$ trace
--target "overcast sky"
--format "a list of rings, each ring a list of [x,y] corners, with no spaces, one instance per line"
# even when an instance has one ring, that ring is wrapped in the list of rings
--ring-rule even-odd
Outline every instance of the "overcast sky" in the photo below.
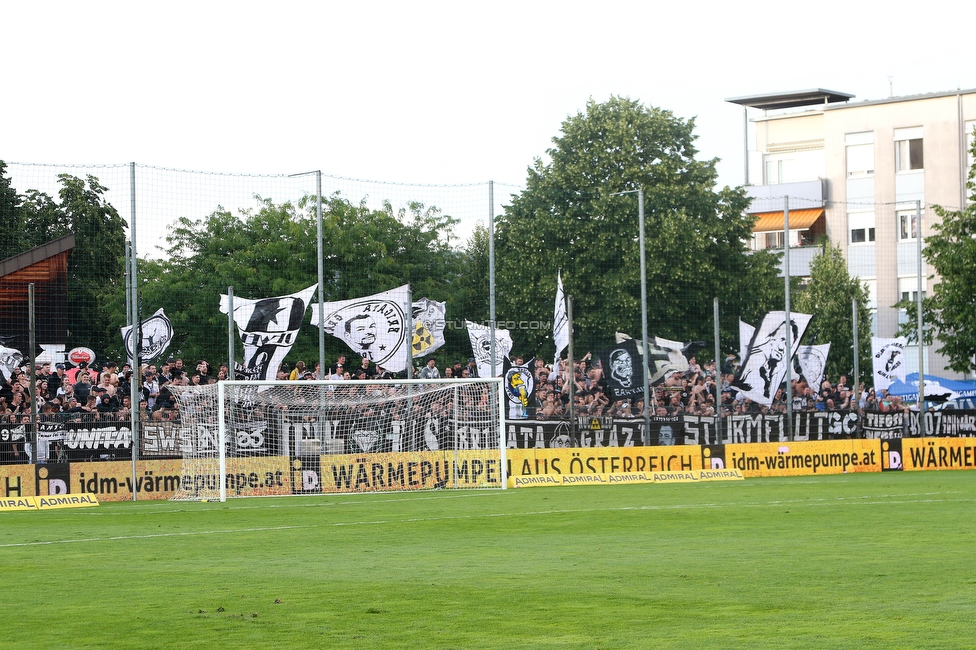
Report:
[[[538,2],[446,3],[288,2],[4,2],[2,13],[3,98],[0,102],[0,160],[47,163],[137,163],[192,170],[250,173],[288,173],[319,169],[330,175],[408,183],[447,184],[488,181],[521,184],[534,157],[543,155],[566,117],[583,109],[589,97],[601,101],[616,93],[696,119],[701,156],[718,158],[721,184],[742,184],[742,109],[723,100],[732,96],[818,87],[856,94],[858,100],[888,97],[890,75],[895,95],[976,87],[976,54],[969,36],[976,25],[974,3],[937,0],[912,5],[851,2],[788,3]]]

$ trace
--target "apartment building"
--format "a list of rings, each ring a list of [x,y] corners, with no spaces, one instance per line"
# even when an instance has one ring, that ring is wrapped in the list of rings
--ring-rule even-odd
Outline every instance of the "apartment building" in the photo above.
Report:
[[[921,215],[921,236],[929,236],[936,216],[933,204],[956,210],[967,202],[965,183],[973,161],[968,151],[976,124],[976,89],[862,101],[847,93],[818,89],[730,98],[725,100],[743,107],[746,191],[754,198],[750,211],[758,216],[751,245],[756,249],[790,245],[791,275],[807,275],[817,239],[824,236],[842,247],[851,273],[867,283],[874,312],[873,333],[883,337],[893,337],[906,315],[892,306],[901,299],[917,296],[919,267],[917,214]],[[926,371],[952,375],[934,346],[926,348]],[[908,351],[909,373],[918,370],[918,354]],[[933,272],[923,262],[921,272],[926,277]],[[924,291],[930,291],[934,281],[926,279]],[[789,232],[784,227],[788,214]]]

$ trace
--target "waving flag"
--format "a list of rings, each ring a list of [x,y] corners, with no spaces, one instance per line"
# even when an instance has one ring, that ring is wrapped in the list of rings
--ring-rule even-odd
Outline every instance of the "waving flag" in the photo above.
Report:
[[[906,373],[904,354],[904,349],[908,342],[905,337],[887,338],[872,337],[872,348],[874,384],[875,390],[879,392],[886,389],[896,380],[905,381]]]
[[[478,367],[478,377],[485,377],[501,376],[504,370],[503,362],[508,356],[512,348],[513,342],[508,330],[495,329],[495,356],[493,361],[490,352],[490,341],[491,331],[489,327],[477,324],[470,321],[465,321],[468,331],[474,357]]]
[[[771,405],[778,389],[787,378],[792,365],[792,360],[799,347],[799,342],[804,334],[812,317],[808,314],[792,313],[788,324],[784,310],[767,313],[754,333],[745,358],[732,385],[743,395],[760,404],[767,406]],[[790,349],[786,346],[788,327],[790,334]]]
[[[173,328],[169,318],[165,314],[163,308],[159,308],[152,316],[140,322],[139,332],[141,336],[138,354],[140,359],[147,361],[161,356],[168,347],[173,337]],[[124,346],[131,361],[134,357],[133,326],[126,326],[121,328]]]
[[[560,271],[557,274],[557,287],[555,301],[553,328],[553,334],[556,350],[555,357],[558,359],[562,351],[568,347],[569,343],[569,326],[566,302]]]
[[[825,373],[826,362],[831,344],[827,344],[808,346],[803,346],[798,350],[797,359],[804,377],[807,381],[809,385],[817,389],[820,385]]]
[[[233,303],[233,317],[244,346],[244,359],[237,372],[242,379],[261,380],[274,380],[280,365],[292,347],[300,330],[306,308],[318,285],[314,285],[304,290],[290,295],[263,299],[245,299],[235,297]],[[229,305],[228,295],[221,295],[220,310],[224,314],[228,313]]]
[[[445,344],[444,330],[446,323],[446,303],[431,300],[425,297],[412,303],[412,316],[414,332],[412,339],[412,346],[413,358],[425,356],[434,352]]]
[[[409,363],[410,351],[407,335],[407,310],[411,308],[409,297],[409,284],[369,296],[324,304],[325,332],[345,342],[353,352],[392,372],[404,371]],[[313,310],[312,324],[318,326],[318,310]]]

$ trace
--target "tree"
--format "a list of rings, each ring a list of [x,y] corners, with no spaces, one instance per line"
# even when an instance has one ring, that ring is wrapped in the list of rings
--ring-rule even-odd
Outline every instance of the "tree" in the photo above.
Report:
[[[744,214],[750,201],[741,189],[716,190],[715,160],[696,160],[694,121],[677,118],[670,111],[646,107],[630,99],[614,97],[601,104],[590,99],[585,111],[567,119],[548,154],[550,162],[537,159],[528,171],[527,186],[498,219],[497,240],[498,316],[500,320],[551,319],[557,272],[561,269],[566,293],[573,296],[576,350],[595,350],[612,343],[615,330],[637,337],[641,332],[637,188],[645,193],[648,311],[650,334],[685,341],[712,338],[713,297],[719,297],[722,305],[722,340],[733,350],[738,339],[737,319],[754,322],[783,295],[774,256],[768,253],[747,254],[746,245],[754,219]],[[525,345],[532,354],[549,348],[551,331],[529,329],[513,333],[517,348]]]
[[[0,247],[1,258],[12,256],[69,234],[75,234],[75,246],[68,257],[67,272],[67,306],[68,348],[80,345],[91,347],[100,358],[119,335],[119,324],[105,317],[111,305],[124,295],[125,223],[114,207],[103,198],[108,188],[101,185],[96,177],[89,175],[85,180],[66,174],[58,175],[60,187],[57,201],[47,194],[31,189],[22,196],[15,191],[4,174],[4,165],[0,163]]]
[[[114,207],[102,198],[108,188],[101,185],[96,177],[88,175],[87,182],[66,173],[58,176],[61,186],[59,191],[61,220],[48,213],[54,236],[65,235],[64,229],[75,234],[75,245],[68,262],[69,347],[86,344],[101,355],[119,336],[119,325],[104,317],[112,297],[125,294],[125,223]]]
[[[958,372],[976,371],[976,327],[976,296],[973,289],[976,285],[976,162],[969,172],[966,186],[969,193],[968,205],[964,209],[951,210],[941,206],[934,206],[934,211],[942,221],[933,225],[934,234],[925,238],[924,258],[934,269],[938,280],[933,289],[933,295],[923,299],[923,339],[927,345],[936,340],[943,344],[937,351],[949,359],[949,367]],[[917,341],[917,312],[913,301],[901,301],[894,306],[908,311],[908,322],[901,326],[899,332],[911,341]],[[976,136],[969,150],[976,159]]]
[[[852,305],[856,300],[858,317],[858,360],[860,373],[870,373],[871,349],[870,345],[871,327],[871,318],[868,289],[858,278],[849,276],[846,262],[839,246],[835,247],[825,242],[823,249],[812,259],[810,280],[805,290],[799,292],[793,304],[795,311],[815,315],[808,327],[805,339],[812,344],[832,344],[825,369],[827,376],[835,380],[842,374],[850,375],[853,368],[853,322]]]
[[[167,237],[167,257],[162,260],[140,260],[140,301],[146,313],[163,307],[175,327],[171,353],[193,359],[223,360],[227,358],[227,316],[217,311],[219,296],[233,285],[236,298],[262,298],[293,293],[317,283],[317,226],[313,196],[294,203],[275,204],[271,199],[256,197],[259,207],[234,214],[222,208],[201,219],[181,218]],[[426,296],[439,301],[449,297],[455,272],[449,236],[455,220],[436,209],[416,202],[396,211],[388,204],[378,211],[334,195],[323,201],[324,296],[327,302],[368,295],[410,283],[415,297]],[[307,320],[288,359],[306,361],[311,367],[318,358],[318,331]],[[326,336],[326,355],[333,361],[337,353],[349,353],[344,344]]]
[[[23,252],[21,240],[23,236],[23,225],[22,198],[13,187],[10,179],[7,175],[5,162],[0,159],[0,259],[4,259]]]

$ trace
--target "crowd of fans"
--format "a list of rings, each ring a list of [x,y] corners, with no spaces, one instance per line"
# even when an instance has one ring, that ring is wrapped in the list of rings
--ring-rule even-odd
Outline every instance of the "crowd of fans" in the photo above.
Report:
[[[35,384],[39,421],[129,421],[132,405],[131,385],[132,369],[129,364],[118,365],[110,361],[91,368],[86,363],[67,369],[64,363],[37,365]],[[787,412],[785,386],[778,390],[771,406],[762,405],[742,396],[732,384],[736,368],[733,357],[728,358],[718,373],[714,361],[701,365],[692,357],[685,372],[675,372],[651,388],[651,415],[668,416],[688,414],[707,416]],[[138,404],[143,420],[170,420],[179,418],[179,403],[169,388],[173,386],[206,385],[229,377],[228,365],[222,364],[215,369],[208,361],[199,360],[192,370],[185,367],[182,359],[170,358],[160,365],[143,364]],[[844,374],[834,382],[827,378],[813,387],[802,376],[792,381],[793,411],[907,411],[899,397],[879,395],[862,383],[856,392]],[[643,398],[611,400],[601,361],[588,354],[574,364],[572,376],[575,414],[588,416],[643,417],[646,411]],[[558,360],[556,368],[537,357],[528,362],[535,385],[525,414],[538,420],[569,417],[570,377],[567,359]],[[398,376],[364,358],[351,362],[343,354],[322,373],[318,363],[312,370],[301,360],[292,367],[283,364],[277,373],[277,379],[298,381],[313,379],[346,380],[394,379]],[[16,367],[7,383],[0,387],[0,422],[21,422],[32,413],[28,373]],[[466,378],[479,376],[475,358],[438,368],[434,358],[414,370],[414,376],[424,379]],[[721,381],[721,405],[717,410],[715,382]],[[515,366],[526,366],[524,356],[512,359]]]
[[[128,423],[134,399],[131,393],[132,367],[128,364],[118,365],[111,361],[90,367],[85,363],[67,369],[64,363],[36,365],[35,391],[29,391],[30,379],[25,368],[14,368],[9,380],[0,387],[0,425],[31,424],[32,397],[36,395],[39,426],[47,422]],[[530,368],[534,382],[521,416],[534,419],[565,419],[573,416],[635,418],[646,416],[643,395],[612,401],[601,361],[588,354],[574,364],[570,374],[568,359],[557,360],[555,367],[538,358],[515,357],[512,365]],[[714,361],[700,366],[695,357],[690,358],[687,371],[673,373],[651,388],[650,416],[775,414],[787,412],[785,386],[778,390],[771,406],[761,405],[741,395],[732,384],[737,369],[732,354],[717,372]],[[170,358],[158,366],[152,363],[141,366],[140,390],[136,396],[141,421],[172,421],[180,419],[180,403],[171,390],[174,386],[206,385],[230,377],[226,363],[215,368],[202,359],[190,370],[180,358]],[[879,395],[862,383],[855,391],[844,374],[834,381],[827,378],[812,386],[802,376],[792,381],[793,412],[827,411],[906,412],[910,409],[897,396]],[[278,369],[277,379],[298,381],[314,379],[349,380],[395,379],[399,377],[364,358],[350,361],[342,354],[323,373],[318,363],[311,369],[302,361]],[[434,358],[415,368],[414,376],[424,380],[478,377],[478,366],[472,357],[464,364],[461,359],[439,368]],[[720,382],[720,406],[716,408],[716,382]],[[571,391],[574,405],[570,410]]]

